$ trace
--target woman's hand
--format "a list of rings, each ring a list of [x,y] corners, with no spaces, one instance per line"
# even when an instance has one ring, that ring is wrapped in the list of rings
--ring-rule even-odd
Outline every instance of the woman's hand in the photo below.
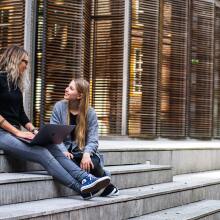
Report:
[[[84,153],[80,164],[81,169],[86,170],[84,171],[90,172],[91,169],[94,169],[94,165],[93,164],[89,153]]]
[[[36,136],[34,134],[28,131],[20,131],[20,130],[14,134],[18,137],[29,139],[31,140]]]
[[[72,154],[67,151],[65,152],[63,152],[65,156],[69,159],[73,159],[73,154]]]
[[[39,131],[36,129],[34,129],[33,133],[34,135],[38,134]]]

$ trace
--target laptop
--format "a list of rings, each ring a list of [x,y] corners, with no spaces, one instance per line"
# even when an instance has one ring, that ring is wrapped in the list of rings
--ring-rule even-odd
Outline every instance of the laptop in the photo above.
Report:
[[[44,146],[52,144],[58,144],[62,143],[65,138],[70,134],[75,127],[75,125],[63,125],[51,124],[47,124],[45,125],[39,129],[39,131],[35,137],[32,140],[18,137],[17,138],[22,141],[28,144],[33,145],[37,145]]]

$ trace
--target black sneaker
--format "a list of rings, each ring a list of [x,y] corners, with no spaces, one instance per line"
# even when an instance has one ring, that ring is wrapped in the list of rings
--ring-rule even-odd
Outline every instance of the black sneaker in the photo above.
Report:
[[[99,196],[103,193],[104,189],[99,189],[101,190],[97,190],[93,192],[87,193],[81,193],[82,198],[85,200],[89,200],[93,198],[94,197]]]
[[[115,196],[119,195],[119,191],[113,184],[109,184],[104,190],[101,194],[100,196],[105,197]]]

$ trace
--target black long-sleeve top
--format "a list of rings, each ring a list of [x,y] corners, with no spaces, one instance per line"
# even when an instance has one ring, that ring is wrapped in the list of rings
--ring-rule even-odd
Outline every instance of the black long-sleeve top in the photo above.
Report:
[[[26,123],[31,122],[24,111],[23,100],[23,96],[21,90],[13,85],[10,85],[10,90],[9,88],[7,80],[7,73],[5,72],[0,71],[0,115],[5,118],[8,122],[15,126],[21,126],[19,125],[25,126]]]

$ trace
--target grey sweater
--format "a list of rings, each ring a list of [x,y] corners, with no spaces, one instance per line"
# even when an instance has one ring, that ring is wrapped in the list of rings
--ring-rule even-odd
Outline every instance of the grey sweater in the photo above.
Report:
[[[99,157],[98,147],[99,143],[98,142],[98,122],[95,110],[94,109],[90,107],[88,111],[87,122],[88,126],[86,134],[86,138],[85,142],[86,142],[84,149],[84,152],[87,152],[91,154],[97,154]],[[68,125],[68,120],[67,122],[69,112],[68,111],[68,103],[65,99],[61,101],[57,102],[54,106],[50,121],[51,124],[59,124]],[[70,135],[69,135],[60,146],[61,149],[64,153],[68,149],[70,150],[76,148],[77,146],[76,142],[71,140],[71,139]]]

